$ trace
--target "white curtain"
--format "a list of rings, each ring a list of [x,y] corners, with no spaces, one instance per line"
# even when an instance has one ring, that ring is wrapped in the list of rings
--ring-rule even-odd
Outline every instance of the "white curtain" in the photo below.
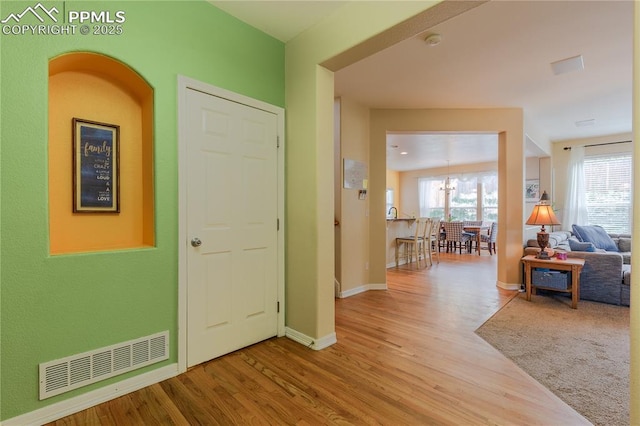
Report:
[[[419,191],[419,203],[420,217],[428,217],[430,213],[430,202],[432,198],[432,193],[433,179],[421,178],[418,179]]]
[[[588,220],[587,213],[585,188],[584,159],[585,148],[581,146],[575,146],[571,148],[569,164],[567,172],[567,182],[562,223],[562,230],[572,231],[572,224],[586,225]]]

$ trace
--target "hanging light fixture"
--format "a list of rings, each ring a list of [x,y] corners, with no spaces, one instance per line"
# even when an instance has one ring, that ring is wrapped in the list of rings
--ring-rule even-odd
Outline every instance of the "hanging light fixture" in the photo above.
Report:
[[[440,187],[440,190],[445,191],[445,194],[449,194],[450,192],[455,190],[455,187],[451,186],[450,179],[449,166],[449,162],[447,159],[447,177],[445,178],[445,182],[444,187]]]

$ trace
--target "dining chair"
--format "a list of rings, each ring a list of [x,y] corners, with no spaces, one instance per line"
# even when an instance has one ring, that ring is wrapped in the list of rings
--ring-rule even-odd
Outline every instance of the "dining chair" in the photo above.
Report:
[[[435,236],[437,243],[437,248],[439,252],[440,249],[445,247],[445,234],[443,225],[444,221],[438,217],[431,217],[434,223],[433,230],[433,235]]]
[[[454,252],[457,246],[459,246],[459,251],[461,255],[463,243],[466,247],[470,238],[469,234],[464,232],[463,229],[464,225],[462,221],[457,221],[455,222],[444,222],[444,228],[446,235],[445,237],[447,245],[447,251],[448,253],[450,246]]]
[[[478,245],[479,238],[478,240],[477,230],[468,230],[464,228],[471,227],[482,227],[482,221],[463,221],[463,232],[469,234],[469,243],[468,248],[469,252],[473,252],[473,246],[474,240]]]
[[[439,251],[440,229],[440,220],[438,219],[427,218],[428,223],[425,224],[425,228],[423,246],[425,260],[428,254],[429,263],[432,267],[433,263],[433,257],[435,256],[437,263],[439,263]]]
[[[401,237],[397,237],[395,241],[396,249],[395,255],[396,267],[399,267],[399,259],[401,256],[401,249],[403,249],[402,253],[406,260],[406,264],[410,264],[413,260],[413,253],[416,253],[416,261],[419,265],[420,255],[420,250],[423,242],[424,226],[424,220],[420,218],[415,220],[415,228],[413,236]]]
[[[492,222],[490,227],[489,234],[481,234],[481,242],[487,243],[487,248],[490,254],[491,255],[496,252],[497,228],[497,222]]]
[[[427,262],[428,255],[427,250],[427,244],[429,241],[431,231],[432,223],[430,218],[426,217],[421,217],[420,220],[422,223],[422,232],[419,243],[419,256],[421,255],[423,259]]]

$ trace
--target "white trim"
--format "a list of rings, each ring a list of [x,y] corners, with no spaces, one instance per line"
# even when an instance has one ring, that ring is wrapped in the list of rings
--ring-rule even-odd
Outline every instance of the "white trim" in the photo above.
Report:
[[[505,283],[501,281],[497,280],[496,282],[496,286],[503,289],[508,290],[520,290],[521,286],[521,284],[517,283]]]
[[[337,343],[337,338],[335,332],[321,338],[315,339],[302,333],[288,327],[286,329],[286,337],[301,344],[310,348],[314,350],[320,350],[330,346]]]
[[[174,363],[146,373],[144,373],[136,376],[72,398],[36,410],[16,417],[5,420],[0,424],[3,426],[13,426],[36,425],[48,423],[97,405],[111,400],[178,375],[178,365]]]
[[[340,292],[338,295],[339,298],[344,298],[352,296],[361,293],[371,290],[387,290],[388,288],[386,282],[381,284],[369,284],[360,286],[355,288]]]
[[[305,346],[310,347],[314,344],[314,339],[306,335],[288,327],[286,327],[286,332],[285,336],[290,339]]]
[[[278,120],[277,129],[279,138],[278,161],[278,217],[280,221],[280,230],[278,234],[278,300],[280,304],[280,311],[278,315],[277,336],[285,336],[285,266],[284,262],[285,248],[285,204],[284,200],[285,188],[284,172],[285,154],[285,113],[283,108],[218,87],[178,74],[177,94],[178,104],[178,185],[179,221],[178,226],[179,234],[178,243],[179,247],[178,296],[178,368],[181,373],[187,370],[187,263],[187,243],[188,239],[186,226],[187,210],[187,134],[188,130],[186,122],[187,90],[192,89],[208,94],[275,114]]]
[[[335,332],[334,332],[327,335],[325,336],[315,340],[314,344],[311,347],[312,349],[317,350],[321,350],[326,348],[336,343],[337,343],[337,337]]]

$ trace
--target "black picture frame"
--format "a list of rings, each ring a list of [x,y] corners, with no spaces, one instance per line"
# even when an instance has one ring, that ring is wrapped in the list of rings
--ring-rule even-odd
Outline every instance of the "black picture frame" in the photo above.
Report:
[[[72,122],[73,132],[73,213],[120,213],[119,141],[121,128],[117,125],[87,120],[79,118],[73,118]]]

